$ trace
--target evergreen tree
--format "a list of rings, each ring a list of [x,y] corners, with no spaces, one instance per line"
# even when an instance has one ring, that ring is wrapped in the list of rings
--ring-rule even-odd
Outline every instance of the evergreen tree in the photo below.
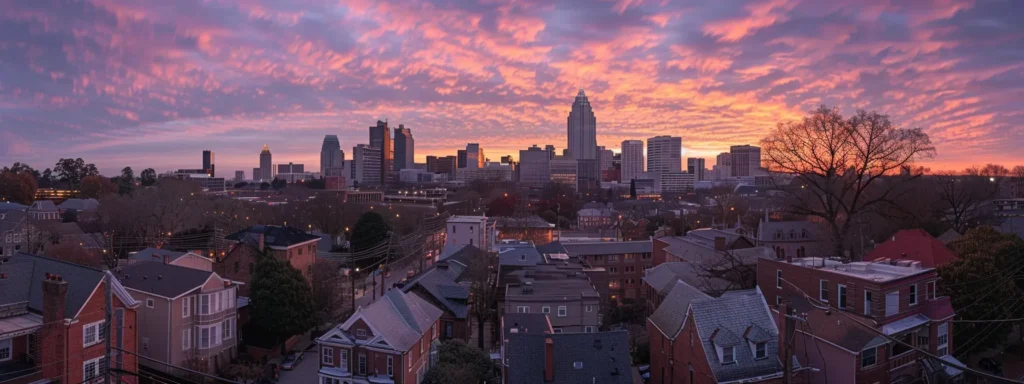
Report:
[[[316,325],[317,314],[314,305],[311,289],[301,272],[294,268],[287,262],[266,254],[261,254],[256,264],[250,290],[250,313],[252,325],[261,331],[271,335],[280,343],[284,353],[284,342],[287,338],[307,331]]]

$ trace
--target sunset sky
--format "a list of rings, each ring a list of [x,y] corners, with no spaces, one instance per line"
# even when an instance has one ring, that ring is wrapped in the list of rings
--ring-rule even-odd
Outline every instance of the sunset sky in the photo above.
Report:
[[[663,135],[681,136],[686,157],[712,157],[733,144],[756,144],[776,122],[798,119],[820,104],[839,107],[846,115],[859,108],[887,113],[902,127],[923,127],[939,150],[927,165],[934,169],[950,169],[995,162],[1010,166],[1024,163],[1024,30],[1022,1],[892,0],[620,1],[546,0],[363,0],[345,1],[293,0],[0,0],[0,165],[21,161],[43,170],[61,157],[81,157],[112,177],[124,165],[159,170],[201,167],[201,149],[215,150],[217,169],[226,178],[243,169],[249,177],[264,143],[269,145],[276,163],[305,163],[308,169],[318,169],[320,144],[325,134],[337,134],[348,159],[355,144],[368,143],[368,127],[383,118],[413,129],[418,163],[428,155],[452,155],[467,142],[479,142],[492,160],[535,144],[566,146],[566,117],[578,88],[585,88],[597,116],[598,144],[618,149],[620,141]]]

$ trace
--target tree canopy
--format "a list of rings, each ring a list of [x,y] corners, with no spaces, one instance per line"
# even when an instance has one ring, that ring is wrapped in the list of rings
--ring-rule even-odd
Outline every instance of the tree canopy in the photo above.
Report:
[[[489,356],[480,349],[469,346],[461,340],[454,339],[442,342],[438,352],[438,362],[427,373],[423,383],[428,384],[479,384],[497,376],[497,366],[490,360]]]
[[[259,256],[251,282],[250,313],[252,324],[263,332],[274,335],[279,342],[291,336],[305,332],[316,325],[317,317],[311,289],[302,273],[286,262],[265,254]]]
[[[135,179],[134,172],[131,167],[126,167],[122,169],[120,176],[117,179],[118,194],[123,195],[130,194],[134,190],[135,184]]]
[[[114,194],[118,192],[118,187],[105,177],[96,175],[98,176],[87,176],[81,180],[80,189],[80,193],[83,198],[90,198],[99,199],[108,195]]]
[[[53,172],[57,174],[57,178],[61,181],[68,182],[72,188],[78,188],[85,177],[92,176],[98,176],[99,172],[94,164],[85,162],[82,158],[70,159],[72,158],[60,158],[54,167]]]
[[[0,172],[0,201],[8,201],[28,205],[33,203],[35,194],[38,188],[35,179],[28,173],[17,173],[9,171]]]
[[[140,184],[143,186],[152,186],[156,184],[157,179],[155,170],[151,168],[146,168],[141,172],[140,177]]]
[[[352,234],[351,245],[353,252],[360,252],[371,248],[388,239],[390,228],[381,215],[373,211],[362,214],[356,223]]]

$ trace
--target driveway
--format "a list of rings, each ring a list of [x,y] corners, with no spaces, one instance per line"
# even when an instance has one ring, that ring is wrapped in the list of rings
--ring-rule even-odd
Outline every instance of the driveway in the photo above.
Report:
[[[319,355],[316,348],[304,352],[304,357],[300,364],[292,371],[281,370],[279,383],[286,384],[314,384],[318,383],[318,370],[319,366],[318,361]]]

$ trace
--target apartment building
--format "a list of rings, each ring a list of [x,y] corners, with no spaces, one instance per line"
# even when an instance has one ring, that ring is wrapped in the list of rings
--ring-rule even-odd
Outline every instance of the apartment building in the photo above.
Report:
[[[598,287],[598,291],[610,304],[625,299],[636,299],[642,297],[642,280],[645,270],[655,265],[652,255],[652,241],[624,241],[622,242],[566,242],[560,243],[567,255],[580,260],[591,267],[587,272],[595,282],[600,281],[607,281],[607,283]]]
[[[483,216],[463,216],[457,215],[449,218],[446,225],[447,239],[445,245],[471,245],[487,251],[493,250],[497,235],[495,227],[495,222],[489,221],[487,217]]]
[[[520,275],[517,283],[506,285],[504,305],[506,313],[539,313],[548,315],[554,333],[571,332],[597,332],[601,324],[600,297],[588,278],[581,273],[547,274],[529,270],[512,272]]]

